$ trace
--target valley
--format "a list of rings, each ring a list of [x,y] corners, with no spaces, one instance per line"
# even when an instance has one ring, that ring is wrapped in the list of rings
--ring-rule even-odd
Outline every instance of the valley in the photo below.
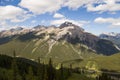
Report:
[[[38,57],[40,58],[41,64],[46,65],[48,65],[48,63],[51,58],[53,62],[52,66],[53,66],[55,70],[59,70],[63,66],[66,70],[70,68],[72,71],[71,76],[70,76],[65,79],[71,80],[78,80],[80,76],[83,80],[88,80],[86,79],[91,78],[91,80],[95,80],[99,77],[99,78],[102,78],[98,80],[103,80],[103,75],[107,75],[106,80],[107,80],[108,76],[110,78],[109,80],[113,78],[113,80],[118,80],[115,78],[119,78],[120,68],[120,52],[118,47],[116,47],[117,45],[112,42],[108,40],[99,38],[99,37],[92,34],[84,31],[85,30],[76,25],[69,22],[65,22],[58,27],[46,27],[38,26],[32,29],[22,29],[24,28],[17,29],[17,31],[14,29],[5,31],[0,33],[0,54],[2,55],[13,56],[14,52],[16,56],[14,57],[18,58],[23,59],[23,62],[25,62],[29,60],[33,62],[34,63],[38,64]],[[24,61],[24,58],[25,59],[27,60]],[[68,75],[67,73],[64,74]],[[9,36],[8,34],[9,32]]]
[[[120,80],[120,0],[0,0],[0,80]]]

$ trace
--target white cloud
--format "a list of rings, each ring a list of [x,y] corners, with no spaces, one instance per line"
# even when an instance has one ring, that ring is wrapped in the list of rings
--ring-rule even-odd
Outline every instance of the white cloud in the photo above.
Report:
[[[36,23],[37,21],[36,20],[32,20],[31,23]]]
[[[7,21],[1,21],[0,24],[0,31],[3,30],[10,28],[9,27],[9,25],[5,22]]]
[[[59,13],[55,13],[53,17],[56,18],[64,18],[64,15],[63,15]]]
[[[99,0],[67,0],[64,2],[64,6],[66,6],[70,8],[71,9],[77,9],[87,4],[91,4],[96,2],[97,1]]]
[[[77,24],[83,26],[84,23],[85,25],[84,21],[79,21],[68,19],[65,18],[65,16],[59,13],[56,13],[59,10],[64,7],[68,7],[70,9],[75,10],[79,8],[83,7],[87,9],[87,11],[107,12],[111,12],[113,15],[116,11],[120,11],[120,0],[21,0],[21,2],[19,4],[22,8],[10,5],[4,6],[0,6],[0,26],[6,26],[7,24],[7,22],[5,21],[15,22],[13,23],[22,22],[28,19],[32,16],[34,16],[29,12],[35,13],[33,14],[38,15],[48,13],[55,13],[54,16],[53,17],[57,19],[52,21],[51,20],[51,24],[56,24],[58,25],[64,22],[65,21],[69,21]],[[99,18],[95,20],[95,22],[108,23],[112,25],[113,26],[119,26],[120,24],[120,18],[116,19],[112,18]],[[27,8],[29,11],[24,10],[23,8]]]
[[[47,12],[51,12],[50,13],[58,11],[61,7],[63,3],[63,0],[21,0],[20,4],[19,5],[30,10],[32,12],[36,14],[43,14]]]
[[[119,4],[120,0],[66,0],[66,3],[65,1],[64,6],[66,6],[70,8],[71,9],[77,9],[81,7],[85,7],[87,10],[88,11],[93,11],[104,12],[109,11],[107,12],[112,12],[119,11],[120,9],[120,2]],[[97,5],[97,6],[94,5],[98,4]]]
[[[21,22],[29,18],[30,16],[31,15],[27,14],[28,13],[24,10],[18,7],[12,6],[13,5],[9,5],[7,6],[0,6],[0,12],[1,10],[0,15],[0,21],[4,21],[9,20],[12,22]]]
[[[86,21],[76,20],[68,19],[63,15],[62,14],[63,17],[53,20],[49,23],[52,25],[57,25],[58,26],[63,23],[67,21],[69,22],[73,22],[71,23],[81,26],[79,27],[83,27],[84,24],[88,24],[89,22],[90,21]],[[54,18],[56,13],[53,15]]]
[[[36,14],[43,14],[47,12],[51,12],[49,13],[55,12],[59,10],[63,7],[68,7],[69,9],[73,9],[73,10],[77,9],[81,7],[83,7],[87,9],[87,11],[91,11],[104,12],[108,11],[111,12],[119,11],[120,9],[120,0],[21,0],[20,4],[18,4],[22,7],[26,8],[30,11]],[[96,5],[97,3],[97,7]]]
[[[104,18],[98,17],[100,18],[96,18],[94,21],[94,22],[99,23],[105,23],[105,24],[109,23],[110,25],[110,27],[120,27],[120,18]]]
[[[22,22],[26,20],[32,16],[34,16],[32,14],[28,14],[28,12],[21,8],[15,6],[9,5],[5,6],[0,6],[0,12],[1,10],[0,15],[0,30],[10,29],[12,27],[12,23],[15,24],[16,23],[17,25],[18,22]]]
[[[63,23],[67,21],[69,22],[73,22],[72,23],[77,25],[81,27],[85,26],[84,25],[89,23],[89,21],[83,21],[77,20],[65,19],[56,19],[58,20],[54,20],[49,23],[52,25],[57,25],[58,26]]]
[[[30,11],[36,14],[43,14],[47,12],[51,12],[49,13],[55,12],[62,8],[63,7],[67,7],[71,9],[77,9],[85,5],[95,3],[100,1],[98,0],[21,0],[21,2],[19,4],[20,6],[26,8]]]
[[[109,11],[107,12],[112,12],[119,11],[120,9],[120,3],[117,2],[120,2],[120,0],[103,0],[96,6],[93,4],[87,4],[86,7],[88,11],[93,11],[104,12]]]
[[[6,21],[1,21],[0,24],[0,26],[5,26],[6,25]]]

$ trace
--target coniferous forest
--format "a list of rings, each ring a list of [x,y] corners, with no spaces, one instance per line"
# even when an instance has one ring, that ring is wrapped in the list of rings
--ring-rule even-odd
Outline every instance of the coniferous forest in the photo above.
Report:
[[[0,0],[0,80],[120,80],[120,0]]]
[[[61,64],[59,69],[56,69],[53,64],[53,62],[51,58],[49,59],[48,64],[45,64],[43,61],[42,63],[39,57],[37,58],[37,62],[32,61],[28,59],[17,57],[16,58],[16,54],[14,50],[13,57],[8,56],[4,55],[0,55],[0,80],[88,80],[88,79],[93,80],[120,80],[120,76],[119,75],[115,77],[112,76],[107,74],[103,73],[100,75],[93,78],[91,77],[86,76],[87,73],[86,73],[85,69],[81,70],[77,69],[79,68],[74,68],[73,70],[72,65],[71,63],[67,69],[66,67],[65,69],[64,64]],[[78,76],[78,79],[77,78]]]

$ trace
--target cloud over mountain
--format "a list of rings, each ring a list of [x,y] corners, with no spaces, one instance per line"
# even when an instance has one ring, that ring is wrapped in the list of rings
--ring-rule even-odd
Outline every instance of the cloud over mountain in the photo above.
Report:
[[[82,27],[83,27],[84,24],[88,24],[90,22],[88,21],[76,20],[68,19],[63,15],[59,13],[55,13],[53,16],[54,19],[55,17],[55,20],[53,20],[49,23],[52,25],[59,25],[67,21],[67,22],[71,22]]]
[[[20,4],[19,5],[23,7],[28,9],[30,11],[36,14],[43,14],[47,12],[51,12],[50,13],[57,11],[61,8],[63,1],[64,0],[21,0]]]
[[[106,18],[98,17],[100,18],[96,18],[94,21],[94,22],[99,23],[109,23],[111,27],[120,27],[120,18],[114,19],[116,18]]]
[[[107,11],[111,12],[118,11],[120,10],[120,3],[119,5],[120,0],[44,0],[46,1],[42,0],[22,0],[19,5],[25,8],[26,8],[30,11],[36,14],[43,14],[47,12],[55,12],[62,8],[63,7],[68,7],[70,9],[77,9],[81,7],[85,7],[88,11],[94,11],[103,12]],[[98,4],[97,5],[97,6],[94,5]]]
[[[23,21],[27,19],[29,15],[28,16],[27,11],[24,10],[24,9],[10,5],[6,6],[0,6],[0,12],[1,10],[0,15],[0,21],[9,20],[12,22],[19,22]]]
[[[54,25],[58,25],[66,21],[69,21],[81,26],[84,26],[84,24],[86,24],[90,22],[90,26],[88,30],[91,30],[94,34],[93,30],[98,28],[96,27],[95,29],[96,23],[94,22],[100,23],[104,21],[105,25],[106,24],[106,22],[108,27],[110,23],[110,27],[117,27],[117,29],[120,25],[119,19],[120,9],[120,0],[18,0],[2,0],[0,3],[0,29],[9,28],[16,25],[21,26],[34,26],[39,24],[44,25],[50,25],[48,24]],[[106,27],[107,30],[107,27],[103,25],[101,26]],[[99,27],[99,24],[96,25]],[[85,26],[87,28],[89,27],[87,26],[87,27]],[[32,21],[35,20],[37,21]],[[104,30],[103,28],[102,30]]]

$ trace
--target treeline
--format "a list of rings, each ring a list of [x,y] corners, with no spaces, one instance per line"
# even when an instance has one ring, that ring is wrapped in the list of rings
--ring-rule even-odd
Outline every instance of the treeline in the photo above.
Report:
[[[115,76],[104,73],[101,73],[103,74],[97,77],[96,76],[96,80],[120,80],[120,74],[119,76]]]
[[[85,74],[86,75],[85,69],[80,70],[79,68],[73,69],[71,63],[69,67],[70,68],[65,68],[64,69],[63,64],[61,64],[59,69],[55,69],[53,66],[53,64],[52,59],[49,59],[49,61],[47,65],[42,62],[41,61],[39,57],[38,56],[37,62],[36,62],[23,58],[16,57],[16,53],[14,51],[13,57],[8,56],[4,55],[0,55],[0,80],[66,80],[70,77],[71,77],[73,73],[74,73],[85,76],[86,78]],[[116,76],[116,77],[103,73],[102,74],[97,76],[97,77],[93,79],[88,77],[89,78],[85,79],[84,80],[89,80],[87,79],[94,80],[120,80],[120,76]],[[78,80],[83,80],[82,77],[81,79]]]
[[[31,61],[30,63],[30,60],[28,61],[21,58],[17,58],[15,53],[14,51],[14,56],[13,58],[5,55],[0,55],[0,80],[66,80],[71,74],[70,68],[63,68],[63,67],[62,63],[61,66],[59,70],[56,70],[53,66],[53,64],[52,59],[49,60],[48,65],[44,65],[46,64],[40,62],[40,58],[38,58],[38,63]]]

